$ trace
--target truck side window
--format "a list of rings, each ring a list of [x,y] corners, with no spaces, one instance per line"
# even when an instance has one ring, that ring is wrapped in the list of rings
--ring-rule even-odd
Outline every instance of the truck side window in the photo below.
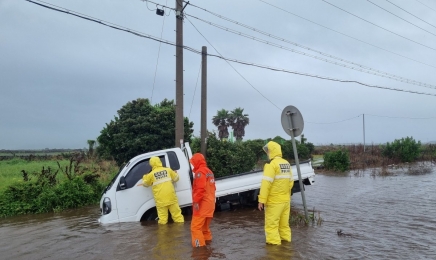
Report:
[[[167,153],[170,165],[170,168],[175,171],[180,169],[180,166],[176,153],[172,151],[171,151],[167,152]]]
[[[148,158],[138,163],[125,175],[126,185],[126,189],[128,189],[134,187],[139,180],[141,180],[144,174],[148,174],[152,170],[150,165],[149,162],[150,158]],[[166,166],[165,158],[163,155],[159,157],[162,163],[162,166]]]

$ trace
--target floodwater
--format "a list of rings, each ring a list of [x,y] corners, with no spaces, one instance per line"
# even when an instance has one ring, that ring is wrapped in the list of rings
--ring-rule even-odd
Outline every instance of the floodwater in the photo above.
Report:
[[[190,243],[189,218],[182,224],[171,223],[163,226],[153,222],[100,225],[97,221],[100,212],[96,206],[54,214],[31,215],[4,219],[0,219],[0,259],[172,259],[436,259],[436,171],[433,167],[433,172],[425,175],[409,176],[400,170],[394,176],[384,177],[372,177],[369,171],[355,175],[351,173],[345,177],[317,175],[315,185],[306,187],[306,200],[308,208],[320,212],[320,217],[324,220],[321,225],[297,226],[292,228],[292,242],[276,246],[266,245],[263,228],[263,213],[253,208],[248,208],[225,212],[217,212],[211,225],[213,240],[211,245],[200,249],[192,249]],[[301,193],[293,195],[292,208],[303,209]],[[344,235],[337,235],[340,229]]]

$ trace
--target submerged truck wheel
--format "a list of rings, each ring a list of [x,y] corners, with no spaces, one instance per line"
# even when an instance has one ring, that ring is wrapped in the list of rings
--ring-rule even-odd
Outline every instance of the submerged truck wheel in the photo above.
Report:
[[[140,221],[155,221],[158,217],[156,207],[154,207],[145,212],[143,216],[142,216]]]

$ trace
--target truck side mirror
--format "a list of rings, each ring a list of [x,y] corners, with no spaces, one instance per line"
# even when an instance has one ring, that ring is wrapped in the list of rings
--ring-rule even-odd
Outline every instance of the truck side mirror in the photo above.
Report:
[[[121,176],[120,179],[119,184],[120,190],[125,190],[127,186],[127,184],[124,176]]]

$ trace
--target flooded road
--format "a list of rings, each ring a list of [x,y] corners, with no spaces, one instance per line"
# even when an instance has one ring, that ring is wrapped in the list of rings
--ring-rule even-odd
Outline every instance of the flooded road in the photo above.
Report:
[[[371,177],[369,171],[356,176],[352,173],[345,177],[337,177],[317,175],[315,185],[306,188],[306,201],[309,209],[320,211],[320,215],[324,222],[319,226],[292,227],[292,242],[276,246],[265,245],[263,226],[263,213],[253,208],[240,209],[232,212],[217,212],[211,226],[214,237],[211,245],[198,250],[190,247],[189,217],[184,224],[171,223],[162,227],[153,222],[104,225],[98,224],[99,210],[96,206],[55,214],[42,214],[0,219],[0,259],[206,259],[436,259],[436,170],[431,173],[426,175],[410,176],[399,172],[396,176],[382,177]],[[303,210],[300,192],[292,197],[292,207]],[[337,230],[342,230],[343,235],[339,236]]]

